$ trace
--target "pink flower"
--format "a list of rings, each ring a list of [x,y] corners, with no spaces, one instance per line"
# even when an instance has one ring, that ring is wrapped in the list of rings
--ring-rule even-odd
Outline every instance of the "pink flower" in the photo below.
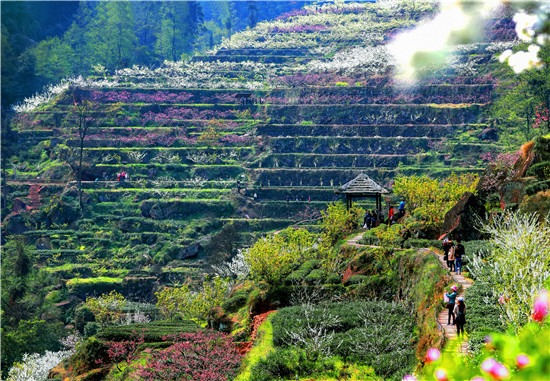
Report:
[[[481,369],[485,372],[490,374],[495,380],[500,380],[508,378],[510,374],[507,368],[493,358],[487,358],[481,365]]]
[[[403,381],[418,381],[417,378],[413,375],[405,375],[402,380]]]
[[[498,301],[500,304],[504,304],[506,303],[506,299],[504,293],[498,300]]]
[[[530,361],[529,357],[528,356],[524,354],[521,354],[516,357],[516,363],[519,369],[521,369],[529,365]]]
[[[434,348],[431,348],[427,351],[426,356],[426,362],[431,363],[436,361],[439,360],[440,356],[440,352],[438,349]]]
[[[446,370],[441,368],[437,368],[434,373],[434,376],[436,380],[441,381],[447,381],[448,379]]]
[[[550,307],[550,302],[549,295],[547,290],[543,290],[538,296],[535,300],[533,307],[534,311],[532,317],[534,321],[542,321],[548,315]]]
[[[475,377],[470,380],[473,381],[486,381],[486,379],[482,377],[478,376]]]

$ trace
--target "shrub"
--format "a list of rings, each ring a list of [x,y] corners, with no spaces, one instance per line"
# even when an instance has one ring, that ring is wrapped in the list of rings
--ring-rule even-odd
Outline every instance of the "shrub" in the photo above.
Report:
[[[94,316],[90,309],[85,305],[82,305],[75,310],[74,317],[74,324],[76,329],[82,334],[84,333],[84,327],[85,327],[87,323],[94,321]]]
[[[90,337],[96,335],[99,330],[100,330],[101,326],[96,322],[89,322],[84,326],[83,333],[84,337]]]
[[[414,341],[414,319],[401,307],[387,302],[344,302],[316,305],[305,305],[283,308],[272,318],[273,330],[273,344],[282,350],[299,348],[304,350],[303,360],[310,363],[309,368],[316,369],[312,363],[322,363],[322,358],[331,355],[339,356],[349,362],[360,362],[374,367],[378,375],[391,378],[413,368],[414,364],[414,351],[410,343]],[[289,364],[295,364],[296,360],[288,360],[289,352],[282,351],[273,357],[273,368],[267,362],[258,367],[264,373],[269,373],[276,379],[277,372],[286,372],[290,369],[297,373],[296,366],[290,368]],[[315,351],[319,352],[319,357],[311,356]],[[298,356],[296,352],[291,357]]]
[[[545,191],[550,188],[550,180],[545,180],[547,181],[540,181],[530,185],[525,188],[525,190],[526,194],[530,196],[535,194],[539,192]]]
[[[146,323],[139,323],[117,326],[109,326],[99,331],[96,336],[99,339],[110,341],[121,341],[130,340],[134,334],[134,332],[140,332],[146,329],[144,333],[144,341],[148,343],[151,342],[158,342],[163,341],[163,337],[176,334],[182,332],[194,332],[201,329],[195,322],[188,320],[175,320],[173,321],[163,320]]]
[[[325,278],[325,272],[321,269],[313,269],[304,279],[304,281],[308,284],[317,284],[319,285],[323,283]]]
[[[536,164],[530,167],[526,174],[529,176],[534,176],[539,180],[546,180],[550,179],[550,161],[545,161]]]
[[[360,284],[364,282],[367,282],[369,278],[369,276],[363,275],[353,275],[346,279],[346,280],[344,284],[345,286],[354,285]]]
[[[405,248],[426,248],[433,247],[438,249],[442,249],[442,241],[437,240],[419,239],[410,239],[405,242],[404,247]]]
[[[248,293],[244,292],[237,292],[234,296],[225,301],[221,306],[224,311],[230,313],[234,313],[236,312],[246,304],[248,297]]]
[[[326,280],[326,284],[333,285],[341,284],[342,282],[342,278],[340,275],[334,274],[336,275],[330,275]]]
[[[359,226],[359,217],[364,215],[364,210],[358,207],[354,206],[348,211],[345,204],[342,202],[336,202],[328,205],[327,210],[325,211],[321,211],[323,218],[321,222],[321,226],[324,234],[324,239],[329,245],[333,245],[347,234],[348,234]]]

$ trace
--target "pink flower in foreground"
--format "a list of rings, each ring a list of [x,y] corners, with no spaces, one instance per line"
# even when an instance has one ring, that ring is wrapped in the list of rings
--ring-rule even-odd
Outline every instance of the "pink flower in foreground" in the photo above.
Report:
[[[550,307],[550,302],[549,295],[547,290],[543,290],[538,296],[535,300],[533,307],[534,311],[532,317],[534,321],[541,321],[548,315]]]
[[[485,372],[489,373],[494,379],[498,380],[502,380],[508,378],[510,374],[507,368],[493,358],[487,358],[481,365],[481,369]]]
[[[506,299],[504,293],[498,300],[498,301],[500,304],[504,304],[506,303]]]
[[[529,365],[530,361],[529,357],[528,356],[524,354],[521,354],[516,357],[516,363],[519,369],[521,369]]]
[[[431,348],[427,351],[426,356],[426,362],[431,363],[436,361],[439,360],[440,356],[440,352],[438,349],[434,348]]]
[[[473,381],[486,381],[486,379],[482,377],[478,376],[475,377],[470,380]]]
[[[448,379],[446,370],[441,368],[437,368],[434,373],[434,376],[437,381],[447,381]]]
[[[405,375],[402,380],[403,381],[418,381],[417,378],[413,375]]]

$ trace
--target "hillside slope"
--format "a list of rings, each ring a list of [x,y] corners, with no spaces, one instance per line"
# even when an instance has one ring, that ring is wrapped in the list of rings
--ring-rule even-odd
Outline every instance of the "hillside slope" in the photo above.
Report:
[[[124,69],[104,78],[76,79],[49,93],[49,101],[34,108],[22,106],[12,121],[12,166],[3,194],[9,214],[2,225],[6,235],[23,234],[37,247],[40,260],[49,265],[52,273],[67,279],[107,277],[101,289],[116,288],[137,299],[152,299],[152,287],[135,288],[141,279],[170,283],[199,278],[209,262],[222,260],[257,237],[300,221],[315,219],[328,202],[335,200],[334,189],[363,172],[385,185],[399,174],[426,173],[436,177],[459,171],[480,171],[480,153],[498,150],[498,142],[485,139],[483,111],[489,103],[494,82],[487,69],[496,52],[503,50],[512,30],[508,19],[490,21],[484,42],[457,47],[449,65],[432,73],[413,87],[402,87],[392,78],[392,62],[385,46],[395,34],[431,16],[435,10],[421,2],[414,8],[366,3],[310,6],[256,26],[223,42],[218,50],[184,63],[167,62],[161,67]],[[84,143],[83,187],[84,209],[82,216],[78,210],[76,185],[69,165],[78,155],[79,139],[73,109],[76,94],[91,101],[94,106],[86,116],[90,127]],[[72,282],[69,292],[82,297],[95,292],[95,286]],[[116,181],[119,172],[128,172],[129,181]]]

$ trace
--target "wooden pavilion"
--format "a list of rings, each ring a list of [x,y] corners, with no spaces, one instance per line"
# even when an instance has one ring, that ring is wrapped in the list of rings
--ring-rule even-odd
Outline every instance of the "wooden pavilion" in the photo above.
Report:
[[[361,173],[355,178],[342,186],[335,191],[336,194],[344,194],[346,197],[346,203],[348,211],[351,207],[353,198],[365,198],[376,197],[376,209],[379,213],[382,208],[382,194],[387,194],[390,192],[363,173]]]

